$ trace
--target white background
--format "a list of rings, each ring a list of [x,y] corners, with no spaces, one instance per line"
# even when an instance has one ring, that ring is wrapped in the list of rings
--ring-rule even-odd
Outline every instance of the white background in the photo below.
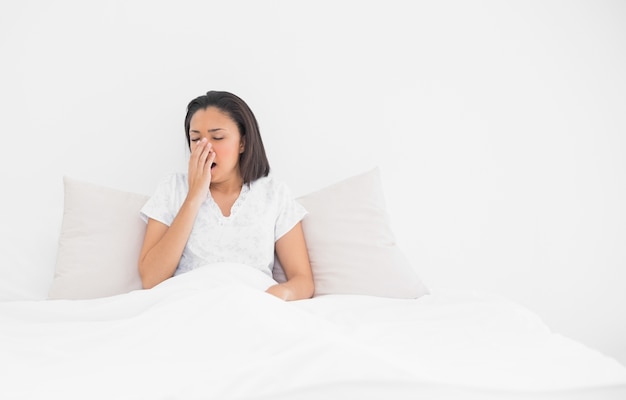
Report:
[[[171,170],[186,170],[183,122],[187,101],[211,89],[232,91],[246,100],[256,114],[274,173],[288,182],[298,196],[377,166],[381,168],[390,216],[399,243],[428,286],[495,291],[536,311],[554,330],[626,362],[626,72],[626,3],[621,1],[250,1],[4,1],[0,5],[0,206],[0,276],[5,298],[42,298],[52,277],[62,213],[64,175],[124,190],[151,194],[160,178]]]

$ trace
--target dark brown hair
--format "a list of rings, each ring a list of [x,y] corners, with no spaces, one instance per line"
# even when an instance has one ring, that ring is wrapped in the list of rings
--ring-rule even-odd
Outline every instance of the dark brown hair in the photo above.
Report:
[[[260,133],[257,121],[253,113],[247,104],[239,97],[231,93],[223,91],[208,91],[206,95],[202,95],[192,100],[187,107],[187,112],[184,123],[187,143],[190,148],[190,123],[193,116],[198,110],[203,110],[209,107],[215,107],[227,115],[237,124],[244,146],[244,150],[239,157],[239,164],[240,170],[244,183],[249,183],[261,177],[268,176],[270,168]]]

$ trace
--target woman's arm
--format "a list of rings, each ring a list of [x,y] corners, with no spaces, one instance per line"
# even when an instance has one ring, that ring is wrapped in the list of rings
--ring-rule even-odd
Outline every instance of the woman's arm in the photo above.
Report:
[[[211,176],[210,167],[216,155],[211,151],[211,145],[206,139],[202,139],[192,150],[189,162],[188,184],[189,188],[187,196],[176,216],[169,227],[162,223],[153,219],[148,220],[145,236],[139,259],[139,271],[143,287],[149,289],[169,278],[174,274],[192,230],[195,220],[201,205],[208,195]]]
[[[143,288],[148,289],[153,287],[171,277],[175,272],[192,229],[199,207],[194,201],[186,201],[170,226],[153,219],[148,220],[145,236],[139,259],[139,271]]]
[[[280,284],[274,285],[267,289],[267,292],[276,296],[284,300],[296,300],[310,298],[314,295],[314,282],[301,221],[276,242],[275,249],[279,260],[285,272],[287,278],[286,282]]]

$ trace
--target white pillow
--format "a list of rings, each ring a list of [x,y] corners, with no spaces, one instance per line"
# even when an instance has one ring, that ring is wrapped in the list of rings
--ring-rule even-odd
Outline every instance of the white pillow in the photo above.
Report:
[[[53,282],[49,291],[49,299],[84,299],[111,296],[142,288],[138,267],[139,254],[145,233],[146,224],[140,219],[139,212],[149,196],[107,188],[64,177],[64,210]]]
[[[315,283],[315,296],[331,294],[355,294],[397,298],[417,298],[429,292],[406,257],[397,245],[388,220],[379,167],[344,180],[322,189],[296,199],[307,209],[308,213],[302,222]],[[284,272],[277,259],[273,271],[275,281],[282,282],[286,280]]]
[[[334,294],[357,294],[401,298],[416,298],[429,292],[396,244],[388,220],[379,172],[376,168],[297,199],[309,212],[302,222],[316,285],[315,295]],[[137,266],[146,226],[138,213],[150,196],[108,188],[64,177],[64,212],[58,250],[54,279],[49,292],[49,299],[83,299],[111,296],[142,288]],[[273,277],[280,282],[285,282],[284,272],[277,260]]]

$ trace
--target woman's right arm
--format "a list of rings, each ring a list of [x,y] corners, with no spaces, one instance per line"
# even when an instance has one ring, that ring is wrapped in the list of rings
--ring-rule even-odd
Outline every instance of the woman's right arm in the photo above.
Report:
[[[195,202],[185,202],[170,227],[154,219],[148,219],[145,236],[140,255],[139,270],[143,288],[148,289],[153,287],[167,279],[172,277],[178,265],[187,241],[191,232],[199,207]]]
[[[192,230],[197,215],[201,205],[208,195],[211,176],[210,168],[215,156],[211,149],[211,145],[205,140],[199,142],[194,148],[190,157],[188,178],[189,188],[186,198],[170,226],[156,220],[149,218],[139,260],[139,271],[143,288],[148,289],[153,287],[167,279],[172,277],[178,265],[184,249]]]

